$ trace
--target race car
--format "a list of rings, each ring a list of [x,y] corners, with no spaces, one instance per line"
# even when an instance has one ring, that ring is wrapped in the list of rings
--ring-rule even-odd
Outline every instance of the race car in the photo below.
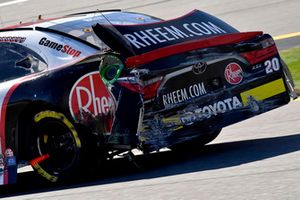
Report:
[[[15,156],[17,163],[28,163],[42,177],[51,182],[64,180],[89,167],[99,167],[96,160],[105,160],[126,152],[131,155],[131,151],[137,148],[146,154],[167,147],[173,150],[195,146],[200,147],[210,142],[217,137],[223,127],[252,117],[287,104],[291,98],[296,98],[293,81],[286,65],[280,57],[274,41],[271,36],[262,32],[241,32],[219,19],[202,11],[196,10],[176,19],[164,20],[144,14],[117,10],[98,11],[79,13],[62,17],[11,26],[0,30],[1,79],[0,88],[0,127],[1,153],[5,158]],[[0,183],[7,184],[15,182],[16,169],[8,171],[10,165],[4,160],[2,170],[0,165]]]

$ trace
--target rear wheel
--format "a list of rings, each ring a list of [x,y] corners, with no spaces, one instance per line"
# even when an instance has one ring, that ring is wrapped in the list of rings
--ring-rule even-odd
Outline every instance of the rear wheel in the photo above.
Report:
[[[188,141],[176,144],[170,147],[169,148],[174,151],[184,151],[189,150],[198,149],[206,144],[210,143],[212,141],[220,134],[221,130],[222,129],[218,129],[218,130],[213,131],[209,133],[205,134],[201,136]]]
[[[36,113],[31,121],[30,136],[30,155],[31,159],[30,163],[35,171],[40,175],[50,181],[55,182],[66,179],[75,173],[79,167],[81,158],[82,146],[82,142],[75,127],[62,113],[50,110],[44,110]]]
[[[294,79],[293,81],[292,75],[288,67],[284,61],[282,60],[281,60],[283,67],[283,71],[286,77],[286,81],[290,84],[293,89],[295,86]]]

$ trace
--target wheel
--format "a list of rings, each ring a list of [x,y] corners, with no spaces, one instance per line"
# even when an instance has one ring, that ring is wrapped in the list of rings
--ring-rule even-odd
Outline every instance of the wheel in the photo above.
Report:
[[[79,168],[81,158],[82,142],[74,126],[62,113],[50,110],[44,110],[36,113],[31,120],[30,135],[30,155],[31,159],[30,163],[35,171],[40,175],[49,181],[54,182],[64,180],[74,174]]]
[[[209,133],[205,134],[191,140],[186,141],[181,143],[176,144],[168,148],[174,151],[184,151],[188,150],[199,149],[199,147],[203,147],[204,145],[209,143],[212,141],[220,134],[221,130],[222,129],[218,129],[218,130],[213,131]]]
[[[283,71],[285,75],[286,81],[290,84],[293,89],[295,86],[294,79],[293,81],[292,75],[288,67],[284,61],[282,59],[281,62],[283,66]]]

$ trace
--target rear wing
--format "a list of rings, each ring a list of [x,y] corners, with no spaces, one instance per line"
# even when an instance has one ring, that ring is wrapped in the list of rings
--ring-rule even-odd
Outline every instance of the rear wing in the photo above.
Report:
[[[210,47],[220,46],[225,45],[237,43],[251,39],[255,37],[264,34],[261,32],[246,32],[244,33],[238,33],[228,34],[220,36],[217,36],[211,37],[207,39],[200,39],[181,43],[161,48],[148,52],[143,54],[130,57],[126,59],[125,63],[127,68],[137,67],[151,62],[159,59],[178,54],[194,50]]]
[[[94,31],[99,38],[111,48],[115,51],[119,52],[127,57],[139,55],[158,49],[186,42],[198,40],[202,40],[222,35],[239,33],[236,29],[219,19],[202,11],[195,10],[181,17],[175,19],[151,23],[135,25],[121,25],[111,24],[107,19],[107,23],[103,24],[97,24],[93,26]]]

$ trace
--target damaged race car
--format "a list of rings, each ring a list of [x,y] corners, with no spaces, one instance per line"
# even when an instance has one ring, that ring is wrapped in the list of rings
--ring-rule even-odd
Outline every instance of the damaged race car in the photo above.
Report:
[[[147,154],[165,147],[172,149],[195,146],[200,148],[217,137],[223,127],[252,117],[287,104],[291,98],[296,98],[293,81],[287,67],[280,57],[274,41],[271,36],[262,32],[241,32],[217,18],[199,10],[195,10],[184,16],[171,20],[163,20],[148,15],[118,10],[108,10],[74,14],[63,17],[14,26],[0,30],[1,79],[0,88],[0,137],[1,141],[0,184],[15,183],[16,171],[11,165],[29,163],[38,174],[48,180],[54,182],[67,179],[80,171],[85,167],[97,167],[97,160],[106,160],[122,153],[129,153],[136,148]],[[87,160],[90,165],[86,166]]]

